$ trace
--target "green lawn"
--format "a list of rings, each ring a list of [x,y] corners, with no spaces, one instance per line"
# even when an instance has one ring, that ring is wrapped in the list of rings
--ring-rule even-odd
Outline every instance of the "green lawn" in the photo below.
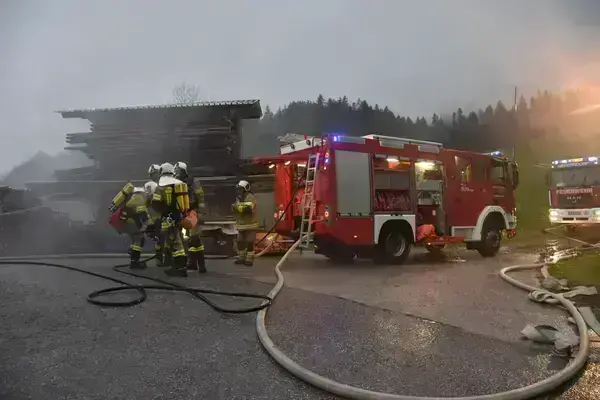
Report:
[[[549,226],[548,217],[548,193],[545,179],[546,169],[535,166],[541,162],[549,162],[551,157],[539,155],[541,151],[537,146],[536,140],[518,145],[516,149],[516,160],[519,166],[520,182],[516,192],[517,224],[517,236],[505,242],[510,246],[523,250],[533,249],[543,247],[545,242],[542,230]]]
[[[558,262],[557,264],[550,267],[549,271],[553,277],[567,279],[570,285],[586,285],[600,286],[600,254],[596,253],[588,253],[575,258],[570,259]]]

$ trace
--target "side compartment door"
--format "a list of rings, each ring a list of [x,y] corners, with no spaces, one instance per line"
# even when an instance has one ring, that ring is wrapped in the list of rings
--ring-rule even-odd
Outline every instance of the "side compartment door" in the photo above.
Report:
[[[372,190],[371,175],[371,153],[336,150],[333,157],[336,179],[336,203],[334,219],[332,230],[336,238],[348,245],[371,245],[373,241]]]
[[[481,212],[489,202],[485,200],[490,198],[489,188],[486,184],[486,172],[489,158],[482,156],[461,154],[454,156],[454,170],[451,179],[451,183],[453,186],[451,202],[452,204],[452,210],[451,225],[455,227],[474,227]]]

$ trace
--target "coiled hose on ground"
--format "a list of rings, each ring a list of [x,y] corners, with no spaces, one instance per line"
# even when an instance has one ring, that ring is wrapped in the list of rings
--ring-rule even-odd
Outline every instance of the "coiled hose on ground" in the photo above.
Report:
[[[584,319],[574,304],[560,294],[556,294],[524,283],[508,275],[508,273],[519,270],[535,269],[543,267],[543,263],[536,264],[516,265],[504,268],[500,272],[500,277],[507,282],[528,292],[537,291],[542,291],[558,301],[571,315],[575,321],[579,335],[579,345],[576,355],[567,367],[553,375],[543,380],[527,386],[508,391],[484,395],[461,397],[436,397],[412,396],[371,391],[337,382],[317,374],[298,364],[277,348],[269,336],[266,326],[267,308],[259,310],[256,321],[256,329],[260,342],[268,353],[279,365],[298,378],[312,385],[325,391],[348,399],[365,400],[517,400],[532,399],[555,390],[576,376],[586,364],[590,352],[589,345],[588,328]],[[299,245],[301,241],[297,241],[281,259],[276,265],[274,270],[277,277],[277,283],[267,296],[274,300],[284,285],[284,278],[281,272],[281,268],[289,256]]]
[[[229,313],[244,313],[257,311],[256,328],[259,339],[266,351],[278,364],[298,378],[327,392],[350,399],[365,400],[518,400],[531,399],[553,391],[576,376],[586,363],[590,353],[588,331],[586,322],[572,302],[560,295],[524,283],[508,275],[508,273],[519,270],[535,269],[543,267],[543,263],[510,266],[500,270],[500,277],[509,283],[529,292],[542,291],[558,301],[573,317],[579,333],[579,345],[576,355],[567,367],[548,378],[527,386],[504,392],[476,396],[458,397],[427,397],[385,393],[372,391],[340,383],[319,375],[299,365],[277,348],[269,336],[266,326],[267,307],[271,304],[284,285],[284,279],[281,269],[289,257],[299,246],[301,240],[297,240],[278,262],[274,270],[277,277],[277,283],[267,296],[244,293],[225,292],[191,288],[176,284],[172,282],[127,272],[121,269],[127,264],[114,266],[115,271],[132,276],[154,281],[162,285],[136,285],[108,276],[69,266],[38,261],[33,259],[68,258],[107,258],[116,256],[103,254],[65,255],[0,258],[0,265],[39,265],[72,270],[115,282],[122,286],[104,289],[89,294],[87,299],[90,303],[103,306],[132,306],[143,302],[147,297],[146,290],[160,290],[179,291],[189,293],[205,302],[217,311]],[[257,299],[264,300],[259,306],[237,309],[222,308],[207,298],[204,294],[209,294]],[[133,300],[122,302],[109,302],[98,300],[97,297],[107,293],[136,289],[141,296]],[[264,255],[270,246],[256,256]]]
[[[130,276],[155,282],[162,285],[137,285],[106,275],[67,265],[35,260],[64,259],[104,259],[122,257],[128,257],[124,254],[105,254],[93,253],[91,254],[74,254],[13,257],[0,257],[0,265],[31,265],[58,268],[77,272],[103,279],[119,284],[120,286],[105,288],[88,294],[86,300],[90,303],[98,306],[121,307],[129,307],[137,305],[147,300],[147,290],[160,290],[186,292],[201,300],[217,311],[224,313],[238,314],[255,312],[268,307],[271,303],[271,298],[267,296],[248,293],[216,291],[207,289],[192,288],[169,281],[125,271],[129,264],[118,264],[112,267],[114,271]],[[206,294],[242,298],[264,300],[259,306],[239,308],[228,308],[220,306],[205,296]],[[137,291],[139,296],[131,300],[117,301],[107,301],[98,299],[103,295],[124,291]],[[260,257],[267,253],[270,248],[276,241],[276,237],[255,257]],[[206,259],[227,259],[229,256],[213,256],[207,255]],[[258,243],[262,242],[274,230],[272,228]],[[154,259],[155,255],[142,260],[146,262]]]
[[[203,301],[216,311],[235,314],[256,312],[267,307],[271,304],[271,298],[267,296],[248,293],[216,291],[207,289],[192,288],[169,281],[130,272],[123,270],[130,264],[120,264],[113,266],[113,270],[126,275],[158,283],[161,285],[137,285],[109,276],[97,273],[76,267],[36,260],[63,259],[101,259],[123,257],[127,257],[127,254],[109,254],[94,253],[86,254],[42,255],[38,256],[0,257],[0,265],[31,265],[58,268],[77,272],[103,279],[119,284],[120,286],[105,288],[88,294],[86,301],[97,306],[128,307],[137,305],[147,300],[147,290],[160,290],[186,292]],[[239,308],[228,308],[220,306],[205,296],[206,294],[232,297],[264,300],[259,306]],[[133,290],[138,292],[139,296],[131,300],[117,301],[108,301],[98,299],[106,294]],[[293,201],[295,195],[303,183],[299,181],[292,194],[291,199],[275,223],[255,245],[267,240],[269,236],[288,211]],[[254,257],[258,258],[267,253],[277,240],[279,235],[276,235],[264,249]],[[230,256],[213,256],[207,255],[206,259],[226,259]],[[148,262],[157,256],[150,256],[142,261]]]

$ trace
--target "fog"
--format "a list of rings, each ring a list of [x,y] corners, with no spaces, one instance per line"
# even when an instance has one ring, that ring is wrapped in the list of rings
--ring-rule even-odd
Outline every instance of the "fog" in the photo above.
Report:
[[[64,133],[83,130],[86,125],[62,120],[55,110],[66,108],[107,107],[170,102],[172,88],[183,81],[201,86],[203,100],[258,98],[275,108],[295,99],[315,99],[318,95],[360,97],[374,103],[384,104],[400,114],[412,116],[439,113],[461,106],[469,110],[501,99],[510,104],[515,84],[524,95],[539,89],[554,89],[593,83],[600,77],[598,50],[593,47],[599,37],[600,1],[517,0],[494,1],[478,0],[352,0],[256,1],[144,0],[83,2],[79,0],[5,0],[0,3],[0,174],[38,151],[57,152],[64,146]]]

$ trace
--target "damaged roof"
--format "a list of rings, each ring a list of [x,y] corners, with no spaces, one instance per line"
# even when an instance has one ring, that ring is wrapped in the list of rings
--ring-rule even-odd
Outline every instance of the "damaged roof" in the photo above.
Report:
[[[193,110],[226,109],[232,109],[238,111],[241,118],[248,119],[260,118],[263,115],[259,99],[251,99],[249,100],[215,101],[156,105],[129,106],[109,108],[75,109],[55,111],[61,114],[63,118],[77,118],[90,119],[103,114],[114,113],[155,112],[161,110],[165,111],[178,110]]]

